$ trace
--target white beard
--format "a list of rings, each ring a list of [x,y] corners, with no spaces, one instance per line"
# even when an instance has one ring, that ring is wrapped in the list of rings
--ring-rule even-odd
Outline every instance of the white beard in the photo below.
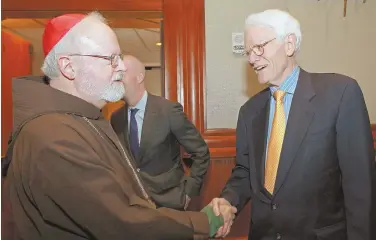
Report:
[[[115,82],[114,82],[105,89],[102,93],[100,97],[102,99],[109,102],[115,102],[120,100],[123,98],[125,91],[124,87],[121,81],[117,81]]]
[[[91,75],[83,71],[81,76],[84,80],[80,83],[76,87],[80,92],[96,101],[100,100],[104,100],[108,102],[115,102],[120,100],[123,98],[125,91],[122,81],[121,81],[123,77],[123,73],[121,72],[114,74],[112,81],[105,86],[100,87],[95,84],[97,80],[87,77]]]

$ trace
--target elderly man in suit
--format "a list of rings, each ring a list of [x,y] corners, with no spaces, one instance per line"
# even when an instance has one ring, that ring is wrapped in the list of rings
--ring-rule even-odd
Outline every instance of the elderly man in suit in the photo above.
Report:
[[[220,197],[213,199],[212,204],[219,215],[218,206],[233,205],[240,211],[251,198],[252,211],[249,239],[254,240],[281,239],[292,240],[314,240],[318,239],[343,240],[375,240],[376,221],[375,210],[375,163],[369,117],[360,87],[356,81],[346,76],[332,73],[309,73],[300,68],[296,62],[295,57],[302,40],[299,22],[287,13],[279,10],[268,10],[248,16],[246,21],[245,40],[247,59],[257,74],[259,82],[268,86],[245,103],[240,109],[237,123],[236,165]],[[226,224],[218,233],[223,236],[228,233],[230,224]]]
[[[169,101],[162,97],[152,95],[146,91],[144,83],[145,71],[145,66],[135,57],[128,55],[123,58],[126,69],[126,73],[123,79],[125,90],[124,97],[126,104],[111,115],[111,123],[114,129],[126,148],[130,150],[137,165],[137,170],[150,191],[153,199],[157,205],[182,210],[186,209],[192,196],[199,196],[201,186],[209,165],[210,156],[208,147],[207,145],[195,127],[187,118],[183,111],[182,106],[178,103]],[[184,176],[184,169],[181,162],[181,145],[190,154],[193,161],[189,176]]]

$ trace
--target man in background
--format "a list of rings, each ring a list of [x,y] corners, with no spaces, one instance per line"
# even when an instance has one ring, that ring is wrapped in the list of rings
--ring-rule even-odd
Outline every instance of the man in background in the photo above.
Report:
[[[196,128],[188,119],[179,103],[169,101],[162,97],[153,95],[147,92],[144,82],[145,76],[145,66],[135,57],[129,55],[124,57],[126,72],[123,78],[125,89],[124,99],[127,104],[112,114],[111,124],[125,148],[129,149],[136,164],[137,170],[151,193],[152,199],[160,206],[182,210],[186,209],[192,197],[199,195],[203,180],[209,166],[210,156],[208,146]],[[181,145],[193,160],[189,176],[184,176],[184,169],[181,160]]]
[[[47,77],[45,83],[41,77],[23,77],[13,81],[13,89],[14,121],[13,138],[8,151],[11,161],[6,180],[7,189],[5,200],[11,207],[12,214],[3,220],[14,220],[14,232],[19,239],[63,239],[67,240],[90,239],[122,239],[161,239],[204,239],[213,236],[222,223],[222,218],[214,216],[211,207],[206,207],[200,212],[185,212],[164,208],[157,209],[137,171],[132,157],[122,145],[108,122],[101,114],[100,110],[106,103],[120,100],[124,94],[124,87],[121,82],[125,69],[116,35],[105,23],[105,19],[96,12],[88,15],[76,14],[67,14],[54,18],[47,23],[43,38],[43,47],[45,58],[42,70]],[[230,217],[235,211],[228,207],[226,211]],[[13,229],[2,229],[3,238],[7,238],[3,231],[9,232]]]
[[[211,201],[217,214],[221,213],[217,206],[235,206],[239,212],[251,198],[251,224],[248,239],[257,240],[275,239],[298,240],[314,240],[319,239],[342,240],[375,240],[376,208],[376,174],[372,138],[369,118],[361,89],[356,81],[346,76],[332,73],[309,73],[300,68],[295,58],[300,46],[302,38],[299,22],[288,13],[278,10],[268,10],[248,16],[246,22],[245,39],[247,60],[258,76],[258,81],[269,86],[249,100],[240,108],[236,133],[236,165],[220,197]],[[225,223],[224,227],[220,229],[218,235],[225,236],[229,231],[230,224]]]

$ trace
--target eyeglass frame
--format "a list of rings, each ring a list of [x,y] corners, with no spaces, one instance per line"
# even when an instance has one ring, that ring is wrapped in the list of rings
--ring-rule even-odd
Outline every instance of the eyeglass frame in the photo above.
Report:
[[[256,56],[261,56],[263,55],[265,50],[264,49],[265,46],[271,42],[275,40],[276,40],[276,38],[272,38],[274,39],[271,39],[263,43],[259,44],[257,44],[252,47],[247,51],[244,51],[242,54],[243,56],[247,56],[248,57],[252,51]],[[256,48],[258,48],[260,52],[260,54],[259,54],[253,50]]]
[[[110,56],[101,55],[83,54],[70,54],[67,56],[78,56],[91,57],[104,59],[110,61],[111,66],[114,68],[115,68],[119,65],[119,61],[123,58],[124,54],[120,53],[121,54],[113,54]]]

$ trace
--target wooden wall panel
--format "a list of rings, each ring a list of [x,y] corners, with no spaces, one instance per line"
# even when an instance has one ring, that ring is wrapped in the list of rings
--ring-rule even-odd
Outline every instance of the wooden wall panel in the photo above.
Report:
[[[163,43],[165,52],[165,95],[167,99],[178,101],[183,105],[186,113],[200,131],[203,132],[204,126],[202,117],[204,114],[204,95],[203,81],[204,75],[204,41],[205,37],[204,24],[204,0],[164,0],[163,8],[164,18],[164,30]]]
[[[107,1],[99,0],[79,0],[81,1],[73,0],[58,1],[42,0],[16,0],[18,1],[10,0],[2,0],[2,11],[78,11],[85,10],[116,11],[120,10],[133,11],[162,11],[162,0],[142,0],[144,1],[136,0],[105,0]]]
[[[203,135],[213,152],[218,153],[224,152],[226,156],[230,155],[234,156],[235,138],[235,133],[234,129],[206,129],[205,108],[205,23],[205,19],[204,0],[164,0],[163,10],[164,16],[164,32],[165,76],[165,97],[171,100],[178,101],[184,106],[184,109],[188,116]],[[225,151],[221,148],[227,148]]]

